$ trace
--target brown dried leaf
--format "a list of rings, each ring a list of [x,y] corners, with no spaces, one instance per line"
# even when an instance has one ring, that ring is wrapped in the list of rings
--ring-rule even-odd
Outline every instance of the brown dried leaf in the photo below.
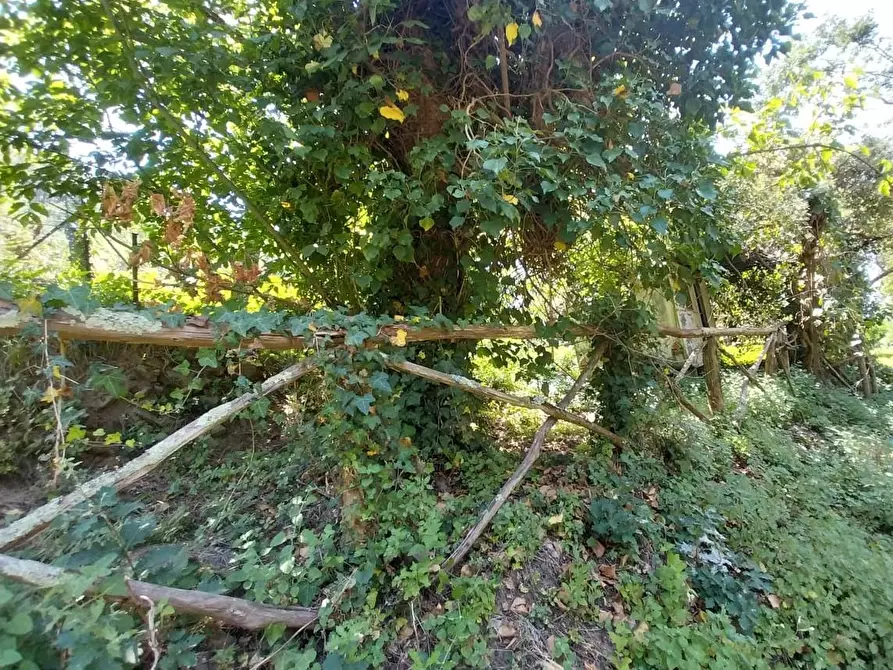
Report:
[[[104,217],[108,219],[113,218],[117,209],[119,198],[114,188],[110,183],[106,183],[103,188],[102,201],[102,212]]]
[[[778,609],[781,605],[781,601],[779,597],[775,594],[770,594],[766,597],[773,609]]]
[[[164,233],[164,239],[166,243],[174,247],[178,247],[181,243],[183,239],[183,234],[184,232],[182,227],[175,219],[169,219],[166,225]]]
[[[193,223],[195,212],[195,202],[191,195],[179,192],[180,201],[173,215],[174,219],[183,225],[185,231],[189,229]]]
[[[508,623],[503,623],[498,627],[497,631],[497,635],[501,638],[505,639],[517,637],[518,633],[515,627]]]
[[[150,205],[153,212],[158,216],[164,217],[166,214],[167,208],[164,196],[158,193],[153,193],[150,197]]]
[[[511,611],[517,614],[529,614],[530,610],[530,607],[525,598],[519,596],[515,598],[512,602],[510,607]]]
[[[605,553],[606,549],[604,545],[600,542],[596,541],[594,549],[594,552],[597,558],[601,558]]]
[[[616,579],[616,567],[612,565],[604,564],[599,566],[599,573],[605,577],[609,579]]]
[[[678,82],[671,82],[667,95],[672,96],[677,96],[681,95],[682,91],[682,85]]]

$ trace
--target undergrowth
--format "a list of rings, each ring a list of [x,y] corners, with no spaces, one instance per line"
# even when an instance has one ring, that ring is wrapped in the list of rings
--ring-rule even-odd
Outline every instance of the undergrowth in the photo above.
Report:
[[[80,571],[81,577],[42,593],[10,582],[0,586],[0,666],[28,668],[152,667],[145,613],[100,595],[123,592],[122,575],[174,586],[220,592],[281,606],[318,606],[322,615],[315,629],[296,633],[274,626],[256,634],[213,626],[160,605],[153,618],[160,667],[250,668],[264,661],[276,668],[450,667],[711,668],[893,668],[893,476],[890,435],[892,393],[884,392],[868,403],[802,375],[764,381],[765,392],[752,389],[749,413],[740,426],[723,414],[708,428],[656,395],[646,430],[632,431],[631,447],[620,453],[573,430],[554,436],[544,456],[459,569],[448,575],[441,563],[517,463],[531,433],[528,419],[520,421],[463,401],[460,395],[377,369],[371,356],[355,373],[337,369],[341,384],[323,387],[317,377],[272,404],[256,406],[228,428],[196,443],[125,497],[106,492],[56,524],[19,554]],[[6,401],[17,420],[45,421],[24,406]],[[185,358],[193,373],[204,366]]]

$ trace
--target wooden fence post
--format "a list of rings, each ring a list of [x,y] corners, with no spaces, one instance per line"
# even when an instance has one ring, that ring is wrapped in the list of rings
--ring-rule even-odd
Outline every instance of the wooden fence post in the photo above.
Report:
[[[717,338],[712,336],[704,338],[703,358],[708,399],[711,410],[715,413],[723,410],[725,406],[721,379],[719,349]],[[714,322],[709,293],[706,283],[703,279],[699,279],[695,286],[699,312],[701,317],[702,325],[706,327],[714,327]]]

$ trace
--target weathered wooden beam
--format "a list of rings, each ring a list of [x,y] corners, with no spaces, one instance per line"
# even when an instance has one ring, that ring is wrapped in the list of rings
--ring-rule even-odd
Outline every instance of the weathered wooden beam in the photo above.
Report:
[[[149,473],[184,446],[248,407],[254,400],[287,386],[318,366],[321,358],[317,355],[305,359],[263,382],[258,391],[252,391],[219,406],[204,414],[158,443],[136,458],[121,467],[103,474],[79,486],[69,494],[55,499],[32,511],[22,518],[0,529],[0,551],[5,551],[17,545],[40,531],[61,514],[95,495],[103,488],[112,487],[119,490],[125,488]]]
[[[445,563],[446,570],[450,570],[465,557],[522,480],[540,456],[546,437],[558,420],[553,416],[549,416],[538,430],[522,461],[481,515],[478,521],[451,554]],[[557,406],[563,410],[567,408],[573,399],[590,379],[608,346],[609,342],[601,342],[592,353],[584,370],[567,393],[559,402]]]
[[[182,327],[167,327],[160,321],[141,314],[100,309],[88,317],[65,309],[57,311],[46,319],[48,331],[68,340],[100,341],[187,348],[216,347],[224,331],[206,319],[190,318]],[[542,339],[541,335],[533,325],[508,326],[499,324],[457,326],[453,328],[418,327],[402,324],[383,326],[378,333],[366,341],[371,346],[391,343],[401,329],[406,333],[406,342],[506,339]],[[343,343],[345,331],[319,331],[313,339],[273,333],[267,333],[244,339],[237,345],[243,349],[289,350]],[[699,328],[687,329],[659,326],[657,335],[687,339],[707,337],[766,335],[778,327]],[[0,335],[16,335],[29,326],[39,325],[43,330],[43,319],[20,312],[15,304],[0,300]],[[574,339],[603,336],[605,332],[596,326],[576,325],[563,330],[558,339]]]
[[[542,412],[557,419],[581,426],[606,439],[619,448],[625,446],[625,441],[613,432],[565,409],[543,400],[514,395],[484,386],[477,381],[458,375],[448,374],[406,361],[399,361],[385,356],[385,365],[391,369],[420,377],[429,381],[460,389],[482,398]]]
[[[231,626],[248,630],[260,630],[272,624],[283,624],[290,628],[303,628],[315,622],[319,616],[317,610],[310,608],[278,608],[238,598],[199,591],[174,588],[136,580],[127,579],[125,582],[132,602],[143,609],[164,602],[178,612],[207,617]],[[76,574],[44,563],[0,554],[0,575],[9,579],[43,589],[49,589],[63,584],[65,580],[76,576]],[[93,589],[92,593],[112,599],[120,599]]]

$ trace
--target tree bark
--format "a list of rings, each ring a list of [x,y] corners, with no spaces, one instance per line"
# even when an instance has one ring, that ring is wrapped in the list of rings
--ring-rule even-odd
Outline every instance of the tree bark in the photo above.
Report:
[[[546,437],[558,420],[551,415],[539,428],[521,463],[516,469],[481,515],[477,523],[454,550],[445,563],[445,569],[450,570],[465,557],[522,480],[540,456]],[[567,408],[577,394],[590,379],[608,346],[608,342],[601,342],[592,353],[584,370],[567,393],[559,402],[557,406],[563,410]]]
[[[69,494],[55,499],[32,511],[25,516],[0,530],[0,551],[5,551],[19,544],[40,531],[61,514],[95,495],[103,488],[110,487],[120,490],[140,479],[153,470],[184,446],[249,406],[254,400],[280,389],[295,381],[319,365],[319,356],[313,356],[305,359],[263,382],[258,392],[252,391],[213,409],[194,420],[120,468],[103,474],[79,486]]]
[[[231,626],[248,630],[259,630],[280,622],[290,628],[303,628],[315,622],[318,616],[317,610],[309,608],[278,608],[233,597],[163,586],[141,581],[126,579],[126,585],[133,604],[145,609],[154,604],[165,602],[178,612],[208,617]],[[0,554],[0,575],[15,581],[44,589],[50,589],[77,575],[54,566],[34,561],[16,558]],[[119,599],[101,593],[95,590],[90,591],[111,599]]]
[[[722,411],[725,407],[722,386],[718,342],[715,334],[705,338],[703,357],[708,399],[711,411],[715,413]],[[705,281],[701,278],[695,285],[698,307],[702,322],[709,328],[713,328],[714,324],[709,292]]]
[[[444,373],[407,361],[399,361],[385,357],[385,365],[394,370],[417,376],[430,381],[461,389],[479,397],[529,409],[537,410],[554,418],[581,426],[606,439],[619,448],[625,447],[625,441],[619,435],[582,417],[544,400],[533,399],[510,394],[484,386],[474,380],[458,375]]]

